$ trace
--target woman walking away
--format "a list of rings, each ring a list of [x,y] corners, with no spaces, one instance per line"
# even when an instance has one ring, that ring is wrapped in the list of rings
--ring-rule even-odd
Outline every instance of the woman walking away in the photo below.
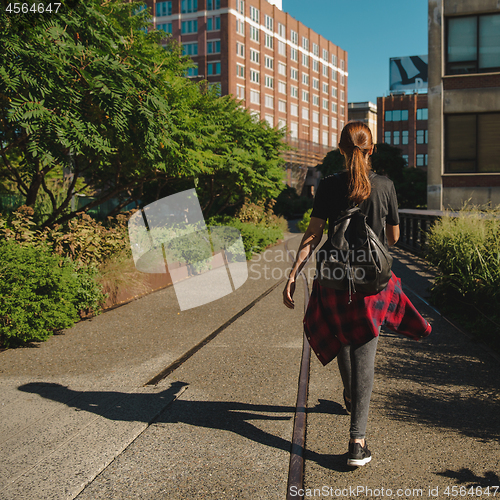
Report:
[[[389,282],[383,290],[370,295],[355,291],[350,285],[348,290],[340,290],[320,285],[317,276],[314,281],[311,296],[304,319],[304,329],[309,342],[321,363],[325,365],[336,357],[344,388],[343,397],[347,412],[351,414],[350,435],[347,464],[351,466],[363,466],[372,459],[365,438],[369,408],[374,378],[374,364],[379,332],[383,323],[392,330],[417,340],[430,334],[432,328],[414,307],[402,291],[400,281],[393,272]],[[345,159],[346,171],[322,179],[316,194],[310,223],[303,237],[283,294],[284,304],[293,310],[296,278],[307,260],[321,240],[326,223],[329,220],[329,241],[340,214],[349,208],[358,206],[363,214],[367,216],[366,221],[380,241],[387,247],[395,244],[399,237],[399,222],[397,196],[392,181],[371,171],[370,157],[374,148],[371,131],[364,123],[354,121],[346,124],[341,134],[339,148]]]

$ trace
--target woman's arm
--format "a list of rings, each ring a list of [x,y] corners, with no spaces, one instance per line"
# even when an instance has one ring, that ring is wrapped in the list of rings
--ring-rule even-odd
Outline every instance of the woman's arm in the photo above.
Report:
[[[295,281],[297,276],[300,272],[306,261],[320,242],[322,237],[326,221],[320,218],[312,217],[308,227],[303,237],[297,253],[297,257],[291,271],[285,288],[283,292],[283,301],[286,306],[291,309],[294,309],[294,304],[293,297],[295,289]]]
[[[399,225],[391,225],[387,224],[386,227],[386,231],[387,235],[388,245],[391,246],[395,245],[399,239],[400,235]]]

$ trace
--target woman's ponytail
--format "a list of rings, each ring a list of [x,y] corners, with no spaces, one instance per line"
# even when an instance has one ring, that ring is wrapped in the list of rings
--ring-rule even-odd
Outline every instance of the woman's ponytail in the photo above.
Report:
[[[349,122],[342,131],[339,145],[341,151],[344,155],[348,172],[348,198],[350,202],[357,205],[368,198],[371,192],[371,184],[368,176],[371,166],[369,158],[372,145],[372,137],[370,129],[363,122]]]

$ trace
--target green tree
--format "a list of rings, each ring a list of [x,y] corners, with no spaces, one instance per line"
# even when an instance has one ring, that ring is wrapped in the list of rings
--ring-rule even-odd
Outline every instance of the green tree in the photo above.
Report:
[[[229,98],[220,98],[205,83],[195,84],[182,76],[191,63],[181,55],[181,47],[171,41],[164,50],[158,43],[164,34],[158,32],[144,33],[150,13],[132,15],[139,5],[112,0],[102,4],[96,0],[62,5],[57,15],[45,14],[8,15],[4,10],[0,11],[0,50],[3,56],[0,66],[0,173],[15,185],[32,207],[42,191],[51,199],[52,209],[45,226],[64,222],[77,215],[68,209],[78,178],[86,180],[81,189],[92,189],[97,198],[84,207],[84,212],[111,198],[122,197],[118,209],[143,196],[145,187],[155,186],[157,196],[166,185],[176,185],[181,180],[193,182],[198,178],[210,205],[213,198],[221,200],[220,206],[235,204],[249,193],[259,196],[271,196],[279,189],[278,168],[283,136],[277,131],[255,122]],[[46,179],[62,165],[73,174],[61,202],[56,196]],[[248,128],[252,140],[242,139]]]

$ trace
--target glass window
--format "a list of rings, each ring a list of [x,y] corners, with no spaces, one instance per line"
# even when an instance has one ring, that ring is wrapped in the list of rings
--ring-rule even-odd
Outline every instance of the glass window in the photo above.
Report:
[[[302,94],[302,100],[305,102],[309,102],[309,92],[305,91],[303,91]]]
[[[309,85],[309,75],[304,73],[302,73],[302,83],[305,85]]]
[[[253,49],[250,49],[250,61],[258,64],[260,59],[260,53],[257,51]]]
[[[286,95],[286,83],[281,81],[279,81],[278,87],[278,91]],[[294,88],[293,86],[292,89]]]
[[[250,81],[254,82],[255,83],[259,83],[259,80],[260,74],[258,71],[254,70],[250,70]]]
[[[403,130],[402,133],[402,143],[403,145],[407,145],[408,144],[409,134],[408,130]]]
[[[315,78],[313,78],[312,81],[312,85],[314,89],[319,90],[319,80]]]
[[[399,145],[400,141],[400,132],[398,131],[394,131],[393,136],[393,145]]]
[[[315,128],[313,128],[312,141],[317,144],[319,143],[319,129]]]
[[[296,45],[298,45],[298,33],[292,30],[291,31],[291,42]]]
[[[419,108],[421,109],[417,109],[417,120],[428,120],[428,108]]]
[[[214,40],[212,41],[208,41],[207,44],[207,54],[211,54],[220,53],[221,49],[221,41],[219,40]]]
[[[323,49],[322,52],[322,56],[323,60],[324,60],[328,62],[328,51],[327,49]]]
[[[332,103],[332,112],[336,113],[337,111],[337,105],[336,103]]]
[[[279,36],[283,37],[284,39],[286,36],[286,28],[284,24],[278,23],[278,32]]]
[[[327,99],[323,99],[323,109],[329,110],[328,109],[328,101]]]
[[[298,98],[298,88],[294,86],[290,86],[291,94],[292,97]],[[285,87],[285,92],[283,93],[286,93],[286,89]]]
[[[238,12],[243,15],[245,14],[244,9],[244,0],[236,0],[236,8],[237,12]]]
[[[271,31],[273,31],[273,18],[267,15],[265,17],[265,24],[267,29]]]
[[[309,120],[309,110],[306,108],[302,108],[302,118],[305,120]]]
[[[337,59],[336,55],[333,55],[332,53],[332,65],[337,66]]]
[[[278,41],[278,51],[280,55],[286,56],[286,43],[281,41]]]
[[[295,139],[299,138],[298,137],[298,123],[294,122],[291,122],[290,127],[291,137]]]
[[[243,65],[238,64],[236,65],[237,71],[237,76],[241,78],[244,78],[245,76],[245,69]]]
[[[209,76],[214,75],[220,75],[221,73],[221,63],[219,62],[211,62],[207,64],[207,73]]]
[[[297,69],[293,68],[291,68],[291,78],[295,80],[298,80],[298,77],[299,73]]]
[[[319,114],[320,113],[313,111],[312,116],[312,121],[315,123],[319,123]]]
[[[408,110],[402,110],[401,113],[401,121],[407,121],[408,119]]]
[[[333,117],[332,118],[331,120],[332,124],[332,128],[337,128],[337,118]]]
[[[287,108],[286,103],[286,101],[279,100],[279,111],[285,113],[286,113]]]
[[[198,75],[198,64],[196,64],[195,67],[188,68],[186,72],[186,76],[189,77],[197,77]]]
[[[324,146],[328,146],[328,133],[327,131],[323,131],[322,134],[322,145]]]
[[[278,65],[278,73],[284,76],[286,76],[287,72],[286,71],[287,67],[285,63],[279,62]]]
[[[198,0],[182,0],[181,5],[181,12],[184,13],[189,13],[196,12],[198,9]]]
[[[181,24],[181,32],[182,34],[193,33],[198,31],[198,24],[197,20],[191,20],[189,21],[183,21]]]
[[[270,76],[266,75],[265,78],[265,86],[268,88],[274,88],[274,78]]]
[[[318,44],[314,43],[313,44],[313,53],[315,56],[319,56],[319,48]]]
[[[291,104],[290,107],[290,114],[293,116],[298,116],[298,105],[294,104]]]
[[[408,162],[409,156],[407,155],[402,155],[402,157],[406,164],[406,166],[408,166]]]
[[[392,112],[390,109],[389,111],[385,111],[385,121],[392,121]]]
[[[269,95],[265,95],[265,106],[269,108],[274,109],[274,99],[273,97]]]
[[[245,87],[243,86],[237,85],[236,90],[236,95],[238,99],[245,99]]]
[[[245,34],[244,23],[245,22],[238,19],[236,19],[236,32],[244,36]],[[219,28],[216,29],[220,29],[220,16],[216,16],[219,18]]]
[[[253,26],[250,26],[250,39],[254,41],[259,42],[259,29]]]
[[[215,16],[207,18],[207,30],[210,31],[220,30],[220,16]],[[241,28],[242,27],[238,26],[238,20],[237,21],[237,31],[238,33]]]
[[[401,110],[393,110],[392,113],[392,121],[401,121]]]
[[[417,154],[416,157],[416,166],[424,166],[425,164],[425,159],[424,154]]]
[[[166,23],[162,24],[158,24],[157,27],[158,30],[163,31],[167,33],[172,33],[172,23]]]
[[[319,96],[315,95],[313,95],[313,105],[318,106],[319,106]]]
[[[245,57],[245,48],[244,44],[237,42],[236,45],[237,51],[237,55],[240,57]]]
[[[337,71],[333,69],[332,70],[332,77],[333,81],[337,81]]]
[[[329,119],[328,120],[328,115],[323,115],[322,118],[322,122],[324,126],[328,127]]]
[[[323,83],[322,87],[323,93],[324,93],[328,94],[329,90],[329,88],[328,84],[324,83]]]
[[[156,16],[160,17],[164,16],[168,16],[172,14],[172,1],[164,1],[162,2],[158,2],[156,5]]]
[[[220,0],[207,0],[207,10],[211,10],[220,9]]]
[[[313,71],[318,72],[319,72],[319,61],[315,60],[313,60],[312,63],[312,67]]]
[[[306,54],[302,54],[302,65],[306,67],[309,67],[309,56]]]
[[[193,56],[198,55],[198,43],[188,43],[183,45],[183,54],[185,55],[189,55]]]
[[[260,104],[260,92],[254,90],[250,90],[250,101],[255,104]]]
[[[500,68],[500,15],[496,14],[494,15],[484,15],[479,18],[479,68]]]
[[[463,74],[489,71],[500,68],[500,14],[495,13],[477,16],[458,17],[448,18],[447,45],[447,74]]]
[[[250,6],[250,17],[255,23],[259,23],[259,10],[256,8],[252,6]]]
[[[291,60],[298,62],[298,53],[297,49],[293,48],[290,48],[290,56]]]
[[[426,130],[417,130],[416,133],[416,140],[417,144],[423,144],[427,143],[426,139],[427,137]]]
[[[309,50],[309,41],[306,37],[302,37],[302,46],[304,50]]]
[[[272,70],[274,65],[274,60],[272,57],[266,56],[265,57],[265,67]]]
[[[265,46],[268,48],[273,49],[273,36],[266,33],[265,36]]]
[[[384,142],[387,144],[391,144],[391,133],[390,131],[386,131],[384,134]]]

